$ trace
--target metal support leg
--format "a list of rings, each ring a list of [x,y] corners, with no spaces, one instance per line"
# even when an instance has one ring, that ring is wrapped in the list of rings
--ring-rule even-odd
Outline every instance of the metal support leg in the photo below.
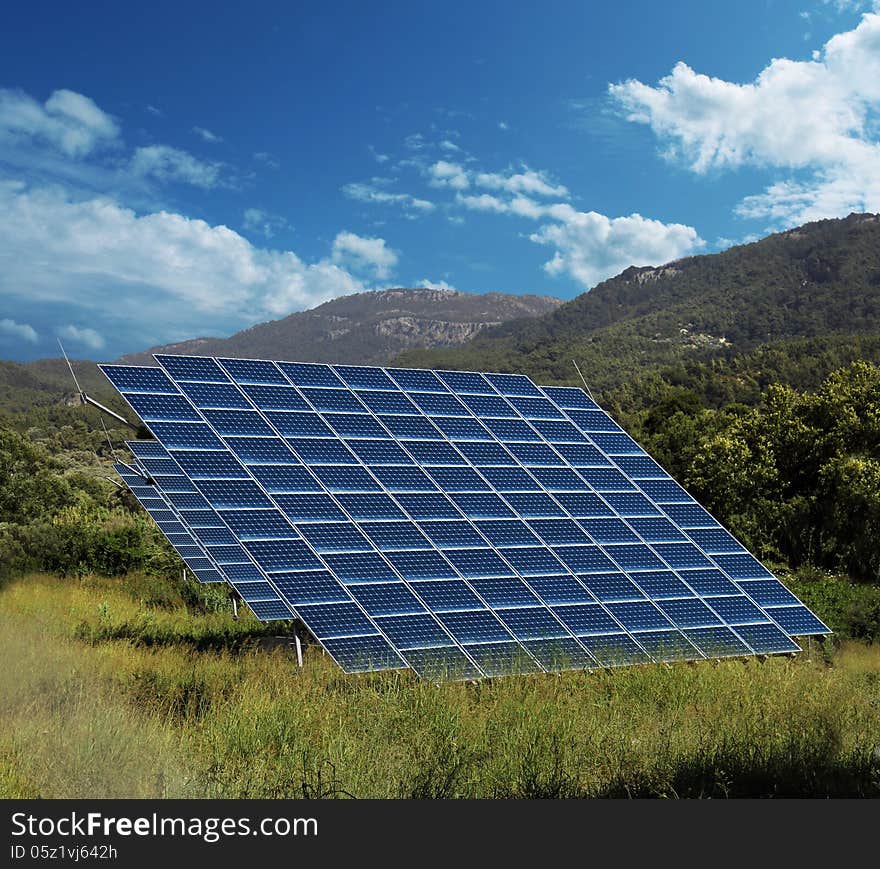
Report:
[[[294,641],[296,650],[297,662],[299,668],[302,669],[303,665],[302,644],[298,633],[294,632]]]

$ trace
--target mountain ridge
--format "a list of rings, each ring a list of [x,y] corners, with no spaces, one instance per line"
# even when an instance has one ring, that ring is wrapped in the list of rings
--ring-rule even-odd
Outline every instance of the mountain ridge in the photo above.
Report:
[[[512,318],[526,318],[548,313],[564,302],[553,297],[528,294],[520,296],[500,293],[473,294],[451,289],[389,288],[332,299],[307,311],[295,312],[283,318],[253,325],[226,338],[200,337],[124,355],[117,361],[128,364],[153,364],[152,353],[163,353],[284,358],[295,361],[383,364],[408,347],[420,346],[452,346],[470,339],[487,327],[499,325]]]
[[[686,257],[660,266],[629,268],[540,318],[488,328],[453,353],[439,349],[404,351],[397,363],[426,367],[481,368],[528,373],[548,381],[578,382],[571,361],[576,358],[591,385],[601,390],[617,387],[649,367],[690,359],[723,359],[781,342],[819,337],[880,334],[880,214],[853,214],[846,218],[817,221],[717,253]]]

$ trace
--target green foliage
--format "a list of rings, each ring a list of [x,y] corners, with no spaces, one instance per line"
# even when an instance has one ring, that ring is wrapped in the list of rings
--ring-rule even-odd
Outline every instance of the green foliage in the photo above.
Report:
[[[814,567],[804,567],[782,577],[795,594],[812,610],[817,613],[834,632],[837,637],[849,637],[874,643],[880,642],[880,586],[854,583],[848,579]]]
[[[816,393],[802,393],[784,385],[770,387],[758,407],[739,413],[705,411],[692,418],[674,413],[661,428],[647,431],[649,442],[659,453],[676,451],[683,482],[717,517],[759,554],[796,565],[810,563],[845,572],[856,578],[877,582],[880,572],[880,368],[862,361],[831,374]]]

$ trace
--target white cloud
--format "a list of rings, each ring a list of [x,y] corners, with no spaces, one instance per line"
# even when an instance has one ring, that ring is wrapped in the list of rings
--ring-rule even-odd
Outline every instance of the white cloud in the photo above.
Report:
[[[440,141],[438,147],[442,150],[450,152],[460,152],[461,148],[456,144],[449,139],[445,139]]]
[[[682,224],[667,224],[635,214],[625,217],[610,218],[595,212],[579,212],[565,204],[552,207],[559,222],[546,224],[530,236],[532,241],[557,248],[554,257],[544,264],[545,271],[552,275],[564,274],[572,277],[588,288],[632,265],[659,265],[681,257],[704,244],[693,228]]]
[[[83,345],[91,349],[99,349],[105,346],[105,341],[101,335],[94,329],[86,327],[79,327],[71,324],[58,329],[57,333],[61,338],[65,338],[78,344]]]
[[[440,160],[428,167],[426,172],[430,185],[437,187],[450,187],[458,191],[468,189],[471,185],[509,194],[562,198],[568,198],[569,192],[565,186],[551,184],[542,173],[526,168],[521,172],[514,172],[508,174],[470,171],[456,163]],[[494,207],[493,201],[496,197],[485,195],[458,199],[469,207],[481,208],[481,202],[484,210],[506,210]]]
[[[774,58],[752,83],[739,84],[700,74],[681,61],[655,87],[633,80],[609,86],[610,93],[632,122],[648,124],[665,146],[665,157],[687,165],[696,174],[749,166],[787,172],[787,177],[778,177],[763,192],[746,197],[737,210],[746,217],[763,217],[790,224],[857,211],[880,211],[880,14],[865,14],[855,29],[833,36],[810,62]]]
[[[273,237],[278,232],[290,228],[288,221],[282,216],[273,214],[257,208],[247,208],[243,214],[243,227],[250,232],[258,232],[268,239]]]
[[[569,192],[565,186],[551,184],[542,173],[526,168],[523,172],[506,175],[498,173],[477,173],[474,179],[475,186],[504,191],[510,193],[562,198],[568,198]]]
[[[29,188],[21,182],[0,182],[0,296],[5,304],[34,305],[58,303],[120,322],[135,322],[160,334],[172,328],[183,334],[205,334],[206,330],[282,315],[313,306],[328,299],[366,289],[363,282],[330,258],[307,264],[293,252],[256,247],[230,228],[164,211],[139,215],[107,198],[76,200],[58,188]],[[382,240],[373,240],[363,253],[378,260],[375,271],[397,260],[392,251],[381,254]]]
[[[387,154],[378,152],[372,144],[368,144],[368,149],[376,162],[382,164],[387,162],[391,157]]]
[[[545,205],[522,195],[504,199],[489,194],[459,195],[455,198],[459,204],[471,210],[515,216],[536,220],[550,220],[529,236],[533,242],[557,248],[554,256],[544,264],[545,271],[553,276],[566,275],[588,288],[632,265],[657,265],[676,259],[704,245],[694,227],[678,224],[668,224],[636,214],[625,217],[610,218],[596,212],[580,212],[564,201]]]
[[[12,319],[8,318],[0,319],[0,333],[12,336],[30,343],[36,343],[39,337],[37,332],[31,325],[23,323],[19,323]]]
[[[471,186],[466,170],[457,164],[441,160],[431,165],[427,171],[430,185],[439,187],[447,186],[457,190],[462,190]]]
[[[143,177],[152,177],[165,182],[176,181],[190,184],[205,189],[216,187],[220,182],[220,163],[206,163],[179,149],[164,145],[153,145],[136,149],[131,160],[131,170],[135,175]]]
[[[497,125],[498,129],[502,131],[507,131],[509,128],[509,124],[505,121],[499,121]]]
[[[199,126],[193,126],[192,131],[205,141],[209,143],[217,143],[223,141],[222,137],[214,133],[210,130]]]
[[[464,195],[458,194],[456,197],[456,202],[461,205],[470,210],[499,213],[510,213],[509,204],[498,197],[484,193],[476,195]]]
[[[40,141],[73,158],[83,157],[99,147],[114,144],[119,137],[119,129],[115,121],[88,97],[66,89],[57,90],[42,104],[23,92],[0,89],[0,140],[24,145],[30,140]]]
[[[261,151],[254,154],[254,159],[275,170],[279,169],[281,164],[277,157],[269,152]]]
[[[344,195],[348,198],[359,201],[376,204],[398,204],[411,211],[426,213],[434,210],[435,206],[432,202],[403,193],[393,193],[379,187],[388,183],[388,179],[375,178],[368,182],[353,182],[345,185],[341,188]]]
[[[334,263],[352,268],[357,271],[369,271],[378,279],[383,280],[389,277],[398,261],[397,253],[386,246],[385,239],[363,237],[349,231],[342,231],[335,237],[332,248],[331,258]]]
[[[445,281],[432,281],[426,278],[419,281],[415,287],[433,290],[438,290],[458,292],[457,288]]]

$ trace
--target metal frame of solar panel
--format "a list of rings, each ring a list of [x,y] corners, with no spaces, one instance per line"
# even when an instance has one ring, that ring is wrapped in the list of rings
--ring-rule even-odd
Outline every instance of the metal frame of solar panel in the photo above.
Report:
[[[410,667],[424,677],[472,678],[510,673],[800,651],[792,636],[831,632],[580,389],[537,386],[526,376],[165,355],[156,355],[157,367],[102,365],[103,371],[155,436],[178,471],[236,539],[264,581],[346,672]],[[259,518],[263,536],[247,533]],[[233,585],[228,565],[215,565]]]

